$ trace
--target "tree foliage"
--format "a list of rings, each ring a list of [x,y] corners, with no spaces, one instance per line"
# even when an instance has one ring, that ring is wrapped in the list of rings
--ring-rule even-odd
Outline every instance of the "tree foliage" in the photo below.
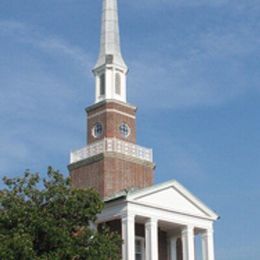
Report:
[[[84,259],[97,260],[119,259],[121,241],[118,235],[110,232],[105,228],[99,231],[93,230],[90,226],[91,222],[95,222],[97,214],[101,212],[103,208],[103,203],[96,192],[92,190],[71,189],[70,178],[63,177],[63,175],[49,167],[47,178],[41,180],[38,174],[32,174],[27,170],[22,178],[7,179],[5,176],[4,181],[6,188],[0,191],[0,259],[7,260],[17,259],[21,260],[36,259],[49,259],[53,260],[57,259],[68,259],[79,260]]]

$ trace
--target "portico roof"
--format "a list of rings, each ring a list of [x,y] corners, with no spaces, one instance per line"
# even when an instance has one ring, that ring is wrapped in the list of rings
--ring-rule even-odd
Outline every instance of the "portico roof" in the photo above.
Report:
[[[105,199],[105,203],[109,204],[114,201],[121,200],[138,205],[142,205],[148,207],[169,211],[201,218],[205,218],[210,219],[214,221],[218,219],[219,217],[216,212],[211,209],[206,205],[202,201],[196,197],[177,181],[176,180],[172,180],[167,182],[155,185],[142,189],[135,189],[125,190],[116,194],[113,196]]]

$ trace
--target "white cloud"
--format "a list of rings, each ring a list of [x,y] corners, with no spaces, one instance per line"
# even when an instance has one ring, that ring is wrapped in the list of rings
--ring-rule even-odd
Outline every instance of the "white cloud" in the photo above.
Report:
[[[239,26],[234,29],[230,28],[226,28],[196,35],[183,42],[185,50],[182,51],[182,55],[174,54],[167,56],[163,56],[158,52],[151,55],[144,50],[138,55],[139,61],[133,60],[132,65],[133,70],[130,79],[131,88],[129,89],[131,98],[148,107],[162,107],[179,109],[184,108],[206,106],[219,106],[231,101],[243,95],[248,92],[259,88],[258,78],[255,65],[251,70],[247,68],[260,54],[259,50],[260,38],[257,29],[249,26],[243,27]],[[170,43],[167,47],[171,52],[175,48],[174,43]],[[154,102],[147,102],[150,100],[154,100]]]
[[[65,169],[71,147],[82,145],[84,134],[84,112],[76,118],[74,113],[77,108],[80,112],[86,104],[83,95],[78,95],[78,91],[84,91],[86,80],[86,68],[89,64],[90,58],[85,52],[61,39],[41,34],[34,29],[22,23],[7,21],[0,21],[1,53],[0,71],[1,75],[0,80],[1,89],[0,104],[1,115],[0,120],[0,158],[1,167],[0,176],[7,175],[21,174],[27,168],[39,169],[48,165],[63,158],[62,164]],[[64,69],[79,71],[75,76],[70,75],[66,78],[66,72],[59,74],[59,70],[65,67],[59,68],[52,63],[53,69],[49,69],[49,59],[45,60],[46,54],[40,55],[40,51],[46,52],[60,63],[67,59],[69,68]],[[35,50],[28,52],[28,46]],[[20,168],[20,172],[13,172]],[[14,41],[15,45],[8,44]]]
[[[72,45],[60,38],[47,35],[41,34],[34,28],[23,23],[18,22],[14,21],[9,21],[3,20],[5,21],[0,21],[0,35],[12,37],[21,42],[26,44],[30,44],[45,51],[53,53],[60,53],[70,58],[75,61],[79,64],[85,69],[93,64],[92,59],[88,54],[78,47]]]

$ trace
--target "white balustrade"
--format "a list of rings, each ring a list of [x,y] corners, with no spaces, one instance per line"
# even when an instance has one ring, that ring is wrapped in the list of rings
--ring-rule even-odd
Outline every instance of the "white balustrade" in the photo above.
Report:
[[[102,140],[89,145],[79,150],[72,152],[70,156],[70,163],[74,163],[94,156],[105,152],[115,152],[130,156],[151,162],[153,161],[153,156],[152,149],[148,149],[137,145],[132,143],[126,142],[125,141],[114,138],[106,138]]]

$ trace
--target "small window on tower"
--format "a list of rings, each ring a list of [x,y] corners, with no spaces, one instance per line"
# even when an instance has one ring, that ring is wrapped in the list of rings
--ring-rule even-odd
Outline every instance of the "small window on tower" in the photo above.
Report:
[[[115,84],[115,90],[116,94],[121,95],[121,78],[119,73],[116,73]]]
[[[119,129],[121,136],[126,138],[130,135],[131,131],[129,127],[126,123],[125,124],[124,122],[120,124]]]
[[[92,129],[92,135],[96,138],[98,138],[102,136],[103,132],[103,127],[101,123],[97,122]]]
[[[101,97],[103,95],[105,95],[105,74],[102,74],[100,77],[100,93]]]

